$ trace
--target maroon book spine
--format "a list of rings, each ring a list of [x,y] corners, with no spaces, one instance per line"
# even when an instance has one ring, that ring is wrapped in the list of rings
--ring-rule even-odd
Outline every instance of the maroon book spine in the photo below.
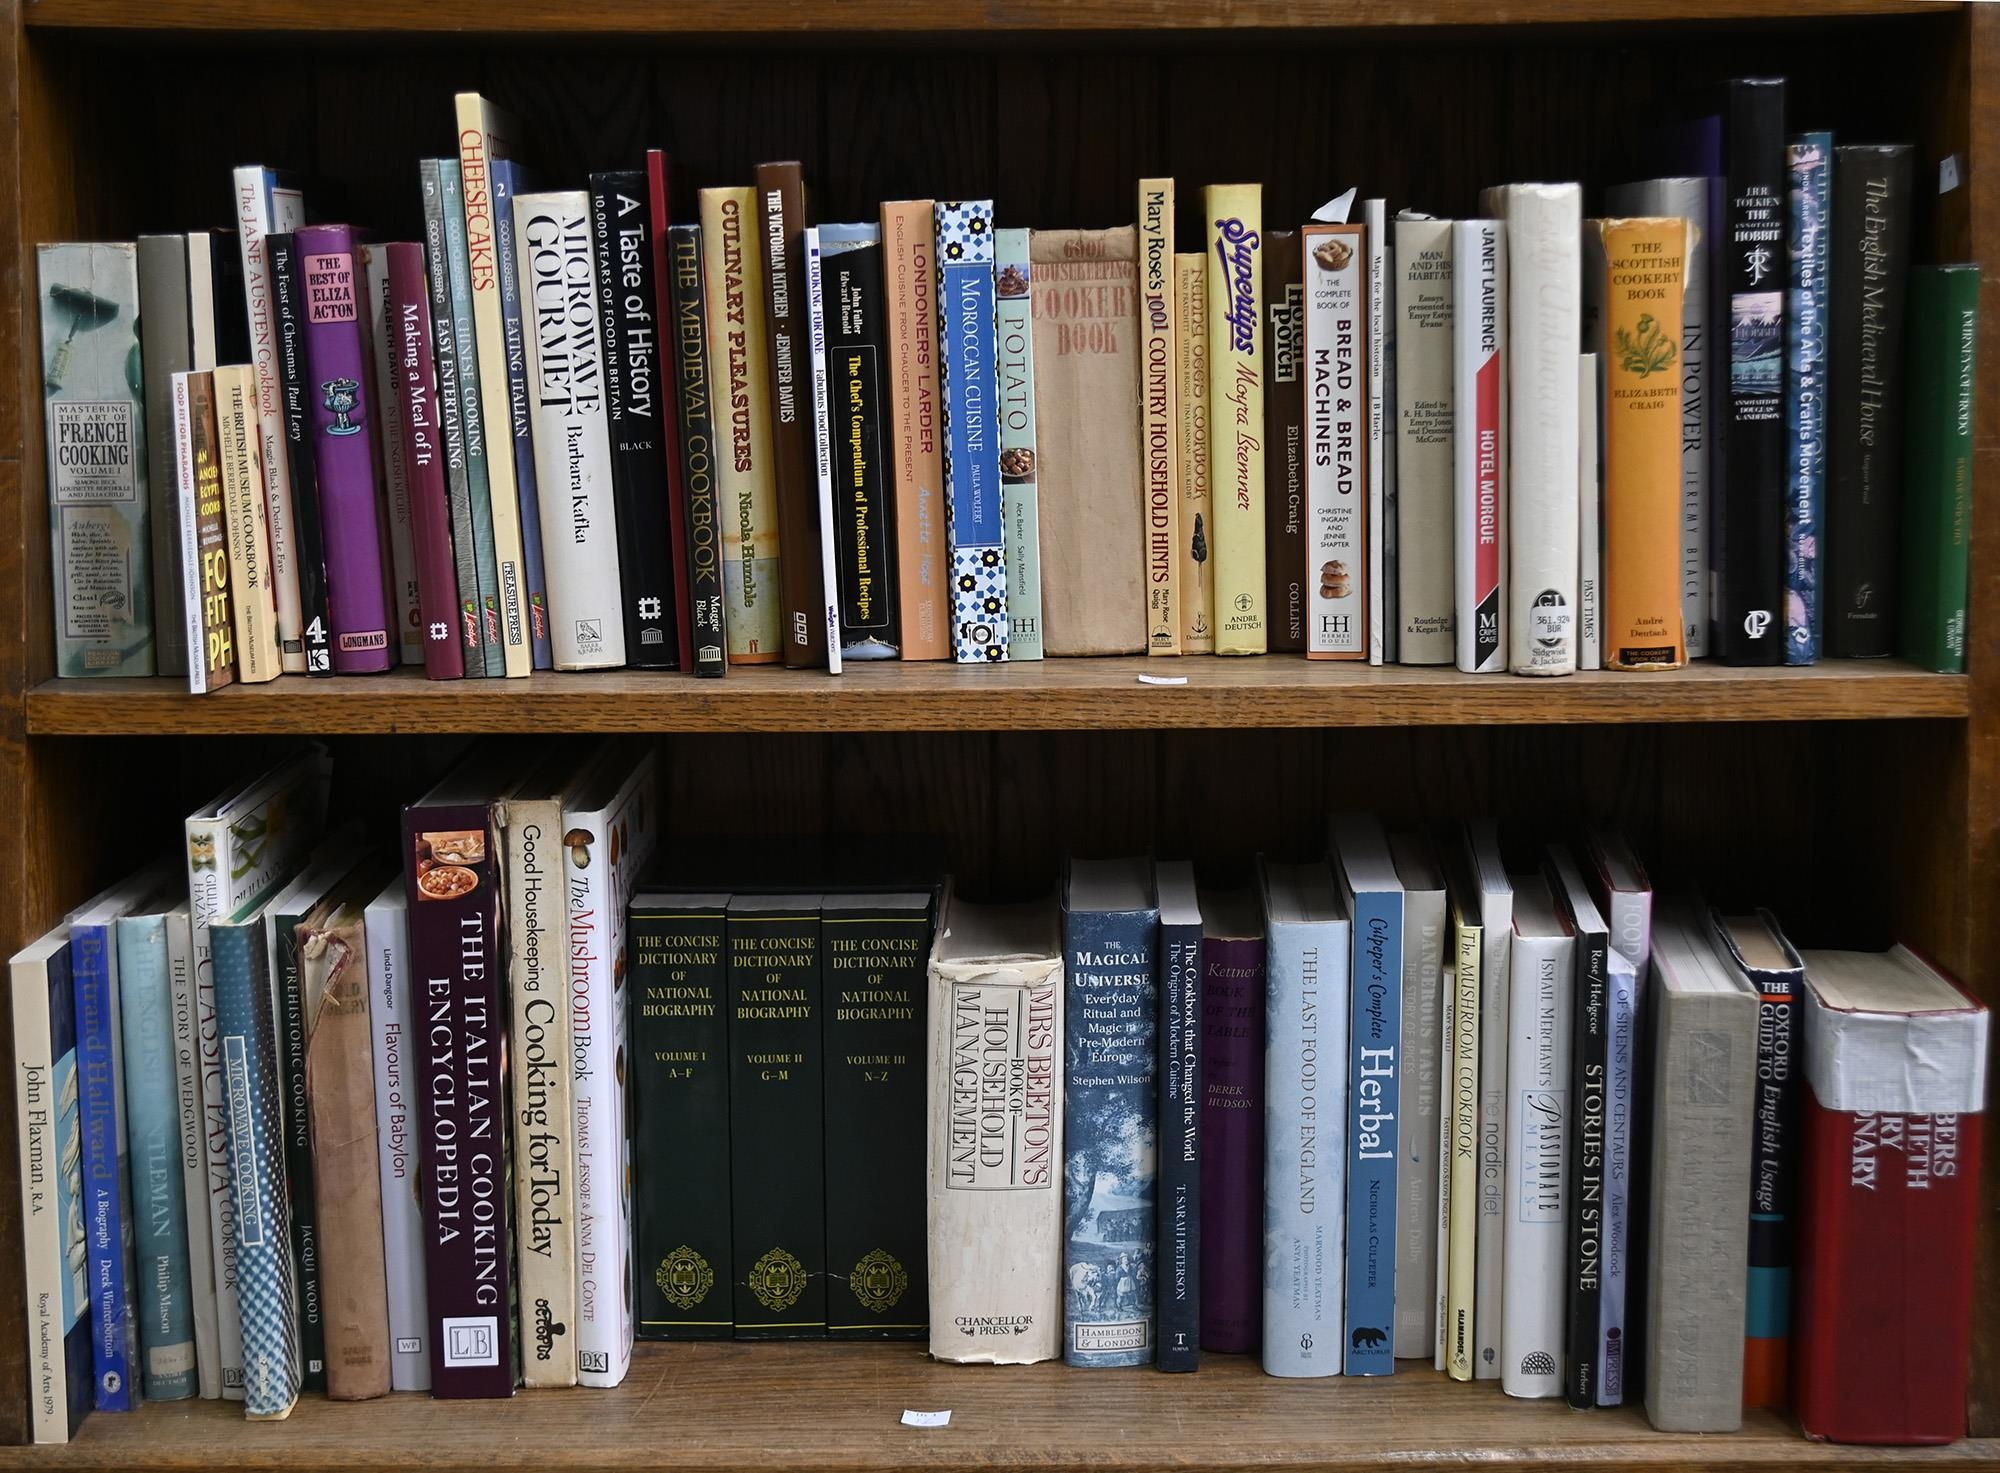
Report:
[[[662,450],[665,457],[672,544],[677,554],[672,561],[673,587],[677,610],[678,670],[690,673],[694,671],[692,579],[689,561],[693,550],[686,543],[684,530],[688,525],[686,475],[681,449],[681,427],[677,393],[670,389],[662,395]],[[651,305],[662,345],[675,340],[666,248],[671,218],[671,159],[663,150],[651,149],[646,157],[654,290],[658,300]],[[662,375],[670,385],[677,383],[677,374]],[[662,359],[671,358],[663,349]]]
[[[414,552],[417,566],[420,614],[423,624],[426,675],[432,679],[456,679],[465,676],[465,649],[459,635],[459,593],[451,533],[451,517],[439,419],[428,279],[423,245],[395,242],[387,246],[391,298],[388,324],[398,390],[394,407],[408,467]]]
[[[509,1397],[514,1390],[513,1297],[507,1205],[510,1198],[505,1063],[507,1024],[501,989],[504,961],[499,951],[498,867],[493,860],[488,808],[484,802],[425,802],[405,807],[403,818],[410,966],[418,1021],[413,1053],[418,1065],[426,1264],[433,1396],[452,1399]]]
[[[1260,1345],[1263,1280],[1263,1131],[1265,1031],[1265,943],[1262,937],[1210,938],[1202,945],[1203,1151],[1201,1205],[1201,1341],[1204,1352],[1254,1353]]]

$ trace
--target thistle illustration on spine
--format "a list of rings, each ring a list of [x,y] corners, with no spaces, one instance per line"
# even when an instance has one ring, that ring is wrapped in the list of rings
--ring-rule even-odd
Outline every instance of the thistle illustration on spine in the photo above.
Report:
[[[1652,315],[1646,314],[1639,318],[1634,331],[1629,332],[1623,327],[1617,328],[1614,335],[1622,367],[1625,371],[1646,377],[1670,367],[1677,358],[1676,347],[1670,336],[1662,331]]]
[[[357,380],[347,377],[338,377],[322,384],[324,407],[335,416],[335,422],[326,427],[326,433],[337,436],[345,436],[361,433],[362,426],[349,420],[347,416],[357,408],[360,385]]]

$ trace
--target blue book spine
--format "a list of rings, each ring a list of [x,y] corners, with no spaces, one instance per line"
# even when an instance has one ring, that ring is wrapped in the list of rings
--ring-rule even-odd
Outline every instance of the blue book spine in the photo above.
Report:
[[[1065,1360],[1079,1367],[1116,1367],[1151,1363],[1155,1356],[1157,910],[1066,914],[1065,1273]]]
[[[299,1390],[299,1333],[292,1275],[291,1236],[284,1163],[274,1012],[263,923],[259,920],[244,924],[216,924],[209,933],[224,1097],[229,1178],[237,1229],[237,1274],[243,1337],[246,1417],[260,1421],[287,1416]]]
[[[1632,1166],[1637,1046],[1637,977],[1631,961],[1614,949],[1609,954],[1606,1097],[1604,1143],[1604,1196],[1600,1258],[1601,1283],[1597,1406],[1618,1406],[1625,1398],[1627,1328],[1632,1318],[1628,1310],[1628,1285],[1639,1285],[1631,1259]]]
[[[71,938],[71,963],[75,1005],[86,1241],[96,1408],[101,1411],[129,1411],[139,1405],[137,1324],[129,1297],[134,1276],[131,1213],[126,1174],[126,1144],[120,1092],[120,1049],[114,925],[110,923],[74,925]]]
[[[187,1399],[198,1393],[196,1360],[166,915],[123,917],[117,923],[120,1022],[125,1066],[125,1105],[136,1265],[133,1308],[138,1325],[145,1399],[152,1401]]]
[[[1269,925],[1267,935],[1264,1169],[1264,1264],[1262,1366],[1268,1375],[1290,1377],[1333,1377],[1341,1372],[1345,1246],[1342,1192],[1346,1169],[1349,924],[1344,921]]]
[[[1786,619],[1785,664],[1810,665],[1818,660],[1821,646],[1820,545],[1823,536],[1828,384],[1828,313],[1832,134],[1813,131],[1794,138],[1788,146],[1789,192],[1789,289],[1793,306],[1787,325],[1788,373],[1785,408],[1788,452],[1786,511]]]
[[[1163,1007],[1159,1038],[1159,1206],[1157,1264],[1158,1365],[1162,1371],[1194,1371],[1200,1364],[1202,1103],[1207,1081],[1202,1067],[1201,924],[1161,925],[1159,947]]]
[[[1392,1375],[1397,1228],[1399,1065],[1401,1022],[1403,902],[1400,892],[1372,891],[1355,895],[1352,944],[1350,1019],[1350,1090],[1345,1374],[1352,1375]]]
[[[938,300],[947,532],[952,554],[955,659],[960,662],[998,662],[1008,659],[1009,623],[997,399],[993,210],[991,201],[939,202],[934,206],[939,267]]]
[[[521,296],[517,271],[512,199],[521,189],[523,169],[515,160],[495,159],[488,164],[494,197],[495,242],[509,388],[509,400],[526,581],[524,600],[531,636],[533,669],[552,670],[547,587],[539,512],[539,494],[532,435],[532,413]]]

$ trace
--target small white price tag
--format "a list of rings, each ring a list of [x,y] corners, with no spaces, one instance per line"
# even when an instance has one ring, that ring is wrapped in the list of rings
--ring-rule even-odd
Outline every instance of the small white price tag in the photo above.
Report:
[[[934,1411],[920,1411],[906,1409],[902,1414],[901,1421],[903,1425],[921,1428],[936,1428],[948,1426],[952,1414],[950,1410]]]
[[[1141,684],[1157,686],[1182,686],[1188,684],[1188,678],[1184,676],[1161,676],[1142,674],[1135,678]]]
[[[1959,156],[1955,153],[1947,156],[1940,162],[1938,192],[1942,194],[1948,193],[1958,187],[1961,181],[1961,168]]]

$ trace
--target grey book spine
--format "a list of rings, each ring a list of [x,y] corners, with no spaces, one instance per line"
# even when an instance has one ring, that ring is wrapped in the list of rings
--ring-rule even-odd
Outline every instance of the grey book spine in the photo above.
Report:
[[[1395,1311],[1393,1345],[1396,1358],[1431,1357],[1435,1350],[1436,1316],[1441,1072],[1444,1055],[1442,995],[1446,924],[1445,891],[1408,888],[1405,893],[1401,1042],[1404,1073],[1401,1108],[1399,1193]]]
[[[139,305],[147,440],[156,672],[161,676],[187,676],[187,625],[182,613],[183,568],[173,427],[173,374],[194,368],[186,239],[185,235],[141,235],[137,242]]]

